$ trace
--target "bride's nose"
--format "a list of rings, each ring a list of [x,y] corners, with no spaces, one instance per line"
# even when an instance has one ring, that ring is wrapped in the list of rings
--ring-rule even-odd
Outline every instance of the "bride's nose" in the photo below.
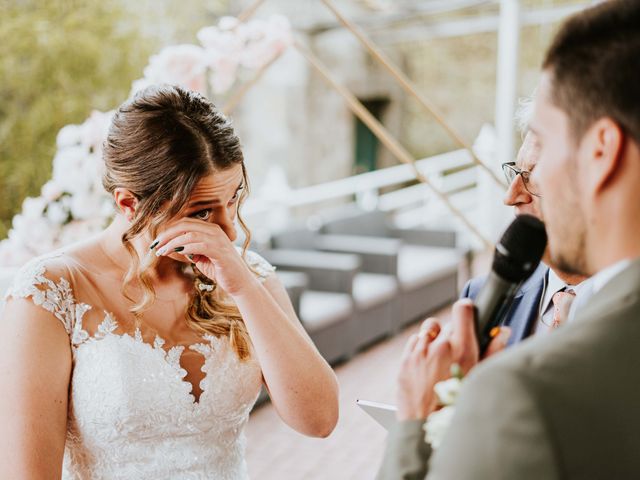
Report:
[[[235,225],[235,209],[226,209],[214,219],[214,223],[216,223],[224,232],[232,242],[236,240],[237,236]]]

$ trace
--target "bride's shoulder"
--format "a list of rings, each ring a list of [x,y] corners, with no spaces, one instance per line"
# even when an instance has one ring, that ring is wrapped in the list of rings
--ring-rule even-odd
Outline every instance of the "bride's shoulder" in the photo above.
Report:
[[[34,258],[25,264],[19,269],[14,277],[11,285],[5,294],[5,298],[14,297],[24,298],[35,295],[48,295],[63,300],[71,297],[74,287],[74,281],[78,278],[84,259],[91,255],[92,245],[87,242],[69,246]]]
[[[36,257],[25,264],[19,269],[15,276],[8,293],[14,293],[39,285],[46,284],[69,283],[71,276],[69,270],[69,263],[65,251],[59,250]]]
[[[78,319],[91,307],[77,301],[75,283],[81,273],[75,257],[76,253],[74,248],[64,248],[32,259],[19,269],[14,277],[11,285],[5,293],[0,306],[12,300],[24,299],[30,302],[20,304],[25,308],[30,304],[41,308],[51,313],[63,323],[67,333],[71,333]]]
[[[247,264],[262,281],[266,280],[269,276],[275,272],[275,267],[273,266],[259,254],[251,250],[244,250],[240,247],[236,247],[244,259]]]

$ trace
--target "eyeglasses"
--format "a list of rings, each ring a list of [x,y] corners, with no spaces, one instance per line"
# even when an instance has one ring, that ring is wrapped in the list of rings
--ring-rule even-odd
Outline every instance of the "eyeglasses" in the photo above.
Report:
[[[540,194],[536,193],[532,187],[530,179],[531,173],[530,171],[522,170],[516,167],[514,162],[507,162],[502,164],[502,169],[506,179],[510,186],[519,174],[521,178],[525,189],[529,194],[540,198]]]

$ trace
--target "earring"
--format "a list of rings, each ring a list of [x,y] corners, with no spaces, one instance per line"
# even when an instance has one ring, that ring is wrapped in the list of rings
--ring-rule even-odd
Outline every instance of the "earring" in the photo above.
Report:
[[[204,291],[211,292],[214,290],[214,286],[209,284],[201,283],[198,284],[198,288],[200,291]]]

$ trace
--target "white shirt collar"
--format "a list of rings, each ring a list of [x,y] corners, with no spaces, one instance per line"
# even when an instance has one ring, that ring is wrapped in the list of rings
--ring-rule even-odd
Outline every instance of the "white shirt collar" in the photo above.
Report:
[[[631,259],[624,259],[602,270],[593,276],[590,281],[591,283],[591,295],[596,293],[602,289],[606,283],[607,283],[630,265],[632,261]]]
[[[542,301],[542,313],[545,313],[549,308],[552,301],[552,298],[555,293],[566,286],[565,282],[555,273],[553,269],[549,268],[548,273],[546,288],[544,293],[544,297]]]

